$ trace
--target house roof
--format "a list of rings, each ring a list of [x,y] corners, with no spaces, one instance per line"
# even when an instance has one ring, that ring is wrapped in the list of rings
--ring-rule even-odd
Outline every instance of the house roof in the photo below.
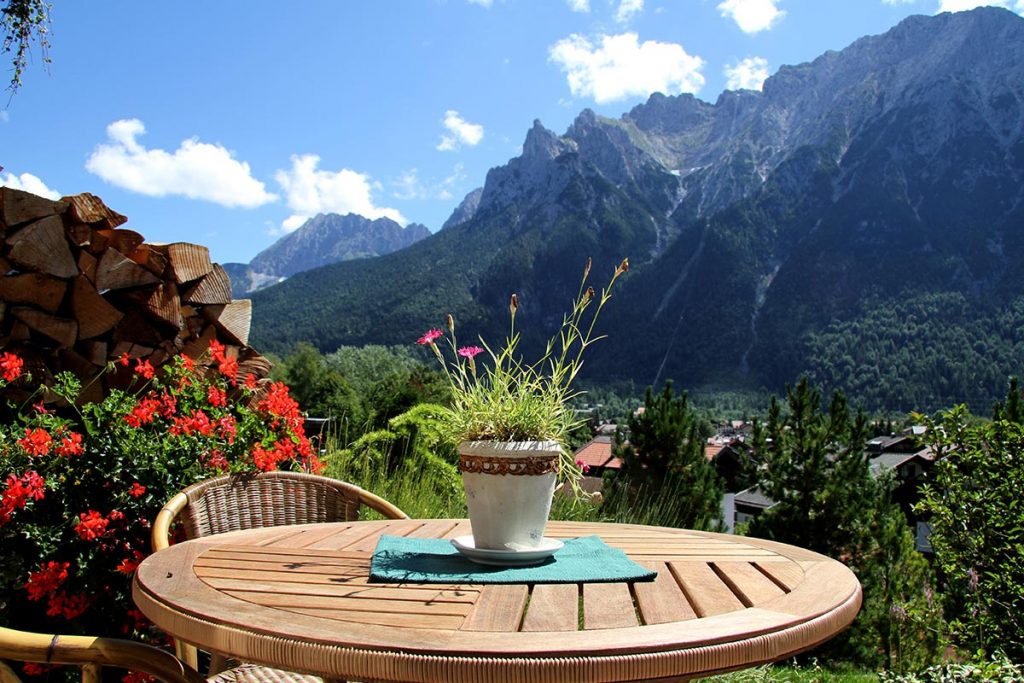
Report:
[[[622,460],[612,456],[612,438],[608,436],[597,436],[575,452],[575,458],[590,468],[601,467],[609,469],[620,469],[622,465]]]
[[[734,504],[739,504],[766,509],[774,506],[777,502],[765,494],[756,485],[735,494],[734,500]]]
[[[877,473],[886,470],[893,470],[913,460],[918,459],[928,463],[934,461],[934,456],[928,448],[912,453],[902,453],[896,452],[884,453],[870,460],[870,467],[872,472]]]
[[[704,454],[705,458],[708,462],[712,462],[717,455],[725,448],[725,444],[707,444],[704,449]]]

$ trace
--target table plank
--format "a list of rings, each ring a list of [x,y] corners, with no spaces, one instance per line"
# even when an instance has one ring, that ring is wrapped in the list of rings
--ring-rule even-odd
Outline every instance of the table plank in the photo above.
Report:
[[[472,603],[404,598],[400,600],[367,598],[309,594],[300,594],[239,590],[223,590],[224,594],[243,601],[269,607],[288,609],[297,608],[389,613],[394,614],[423,615],[428,614],[465,617],[473,607]]]
[[[699,617],[708,617],[744,609],[744,605],[706,562],[670,562],[669,567],[682,587]]]
[[[641,565],[658,573],[656,580],[649,582],[636,582],[633,587],[638,608],[644,624],[655,624],[689,620],[698,618],[666,562],[640,561]]]
[[[459,525],[455,520],[430,520],[422,526],[407,534],[408,537],[423,538],[444,538]]]
[[[721,578],[747,607],[755,606],[782,595],[786,592],[749,562],[717,562],[713,566]]]
[[[338,530],[326,525],[319,525],[317,526],[305,526],[296,530],[291,534],[274,538],[266,547],[281,548],[304,548],[336,534]]]
[[[755,564],[759,570],[763,572],[778,585],[784,589],[787,593],[792,591],[804,578],[804,573],[800,566],[793,562],[779,563],[764,563],[759,560]]]
[[[585,630],[634,627],[639,624],[628,583],[584,583],[583,588],[583,622]]]
[[[323,583],[308,583],[279,580],[263,582],[255,581],[242,577],[207,580],[208,585],[222,591],[245,591],[257,593],[272,593],[346,597],[357,598],[375,598],[398,601],[409,600],[420,602],[455,602],[473,605],[477,600],[480,591],[455,588],[441,589],[434,585],[423,584],[418,586],[379,584],[366,584],[356,585],[335,582]]]
[[[377,538],[380,533],[380,529],[374,524],[366,524],[362,525],[356,524],[345,527],[337,533],[327,537],[322,540],[307,546],[307,549],[343,550],[368,537]]]
[[[518,630],[523,617],[523,613],[529,597],[529,588],[525,585],[505,585],[491,584],[483,587],[476,601],[474,610],[470,612],[462,627],[465,631],[478,631],[513,632]]]
[[[382,612],[335,610],[328,610],[312,608],[295,607],[287,610],[292,613],[360,625],[371,625],[414,630],[439,631],[453,631],[458,629],[464,621],[464,616],[409,614]]]
[[[538,584],[533,587],[522,627],[522,631],[576,631],[579,627],[579,589],[577,584]]]
[[[410,532],[407,524],[401,524],[397,522],[384,522],[377,528],[377,532],[353,543],[343,548],[347,551],[351,551],[364,552],[371,555],[374,550],[381,535],[404,535],[403,528],[406,534]]]

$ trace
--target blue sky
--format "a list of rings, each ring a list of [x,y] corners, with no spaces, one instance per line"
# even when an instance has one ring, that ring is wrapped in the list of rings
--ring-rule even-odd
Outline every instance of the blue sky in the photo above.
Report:
[[[322,212],[352,213],[423,223],[436,231],[467,192],[483,184],[487,170],[517,155],[534,118],[561,134],[584,107],[617,118],[654,92],[690,92],[712,103],[724,89],[755,88],[782,65],[807,62],[827,50],[840,50],[862,35],[882,33],[907,16],[996,4],[1024,14],[1024,0],[437,0],[312,1],[224,0],[188,3],[127,0],[54,0],[49,69],[44,69],[38,48],[22,89],[0,111],[0,184],[56,195],[92,192],[130,219],[128,225],[152,242],[187,241],[207,245],[215,262],[246,261],[312,215]]]

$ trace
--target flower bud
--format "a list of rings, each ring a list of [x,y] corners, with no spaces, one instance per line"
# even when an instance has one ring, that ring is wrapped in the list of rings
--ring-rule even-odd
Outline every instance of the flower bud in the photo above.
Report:
[[[628,258],[624,258],[619,266],[616,271],[616,275],[618,275],[627,272],[629,269],[629,265]]]
[[[509,307],[511,315],[514,317],[518,308],[518,301],[517,294],[513,293],[511,296]]]
[[[589,274],[591,268],[592,262],[592,258],[588,257],[585,268],[583,274],[583,280],[586,280]]]
[[[585,300],[588,301],[592,300],[595,296],[595,291],[593,287],[592,286],[587,289],[585,296]]]
[[[449,313],[447,316],[447,326],[450,332],[454,333],[455,329],[455,325],[453,316]]]

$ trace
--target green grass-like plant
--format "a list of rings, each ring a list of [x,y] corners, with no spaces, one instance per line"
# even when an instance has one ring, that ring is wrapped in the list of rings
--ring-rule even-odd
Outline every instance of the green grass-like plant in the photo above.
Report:
[[[416,342],[429,347],[435,355],[451,385],[452,401],[440,414],[445,433],[453,444],[465,441],[556,441],[562,450],[561,470],[563,477],[572,481],[578,477],[580,470],[566,444],[568,435],[582,420],[568,403],[580,393],[572,386],[583,364],[583,354],[588,347],[603,337],[595,334],[595,325],[601,311],[610,298],[614,282],[629,269],[625,258],[614,272],[608,285],[598,294],[587,284],[591,263],[586,264],[577,295],[557,332],[548,342],[541,357],[532,363],[525,362],[518,352],[520,333],[516,328],[517,296],[513,294],[510,301],[510,332],[501,348],[493,348],[481,339],[482,346],[458,346],[454,317],[447,317],[447,332],[432,328]],[[445,337],[452,357],[448,359],[437,342]],[[487,355],[491,362],[478,368],[475,358],[482,353]]]

